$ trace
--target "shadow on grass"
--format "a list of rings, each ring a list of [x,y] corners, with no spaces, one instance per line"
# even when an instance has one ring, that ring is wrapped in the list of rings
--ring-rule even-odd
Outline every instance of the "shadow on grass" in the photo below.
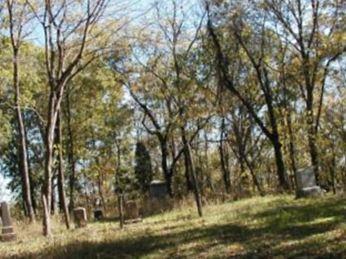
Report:
[[[314,235],[324,233],[335,229],[340,223],[345,222],[346,209],[344,200],[328,200],[302,206],[283,206],[273,209],[269,209],[256,215],[252,215],[253,219],[261,220],[261,224],[252,226],[227,223],[204,226],[190,229],[173,228],[171,233],[143,234],[118,240],[97,243],[91,242],[77,242],[61,247],[54,247],[40,254],[29,254],[23,257],[28,258],[135,258],[147,256],[156,256],[156,258],[196,258],[202,255],[214,257],[231,257],[227,250],[232,244],[238,243],[244,248],[234,257],[241,258],[265,258],[282,255],[286,258],[305,255],[314,258],[341,258],[346,255],[346,248],[341,245],[335,247],[335,243],[340,242],[334,238],[318,240],[313,239],[308,245],[299,241]],[[280,241],[293,241],[298,241],[288,246],[280,246]],[[208,251],[214,251],[211,255]]]
[[[256,217],[263,218],[268,222],[266,223],[276,226],[282,222],[283,218],[288,220],[292,223],[304,223],[313,221],[319,218],[325,218],[334,217],[333,222],[338,222],[345,221],[346,213],[346,198],[341,198],[337,199],[328,199],[320,201],[309,200],[313,203],[306,205],[297,205],[279,206],[265,211],[261,213],[256,215]]]

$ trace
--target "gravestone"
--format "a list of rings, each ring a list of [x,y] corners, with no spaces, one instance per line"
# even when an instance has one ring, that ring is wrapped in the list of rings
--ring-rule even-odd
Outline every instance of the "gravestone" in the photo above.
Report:
[[[102,203],[100,198],[97,198],[94,203],[95,209],[93,210],[94,214],[94,219],[97,220],[102,220],[103,218],[103,216]]]
[[[125,219],[130,220],[139,218],[139,210],[136,202],[134,201],[130,201],[126,202],[124,207],[125,211]]]
[[[160,199],[162,198],[166,198],[168,195],[168,191],[167,187],[166,182],[157,180],[155,180],[150,183],[149,191],[151,199],[152,198]]]
[[[2,224],[1,241],[5,241],[4,242],[8,241],[12,241],[16,239],[16,235],[14,232],[14,230],[12,224],[9,207],[7,203],[6,202],[2,202],[1,205],[0,215],[2,220]]]
[[[101,208],[98,208],[94,209],[94,218],[97,220],[102,220],[103,218],[103,212]]]
[[[87,216],[86,209],[81,207],[79,207],[74,209],[74,215],[75,223],[78,228],[86,227],[87,223]]]
[[[149,190],[150,198],[149,204],[151,213],[161,213],[161,212],[169,210],[173,208],[173,203],[169,195],[167,186],[165,181],[153,180],[150,184]]]
[[[297,198],[306,197],[311,197],[320,196],[322,193],[322,189],[318,186],[316,185],[316,181],[314,172],[313,167],[309,167],[307,168],[301,169],[297,171]]]

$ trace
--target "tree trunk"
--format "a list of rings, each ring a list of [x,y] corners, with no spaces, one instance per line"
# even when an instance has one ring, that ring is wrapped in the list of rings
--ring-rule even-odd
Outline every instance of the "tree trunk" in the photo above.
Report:
[[[61,112],[59,111],[57,122],[56,133],[56,141],[58,148],[58,165],[59,163],[58,172],[58,186],[59,200],[60,210],[64,213],[65,223],[67,229],[70,229],[70,218],[68,209],[66,201],[66,196],[64,186],[65,181],[64,172],[63,160],[62,143],[62,137],[61,116]]]
[[[57,172],[57,168],[54,168],[52,179],[51,178],[52,184],[51,201],[50,213],[51,215],[55,215],[56,199],[56,185],[54,183],[55,177],[56,179]]]
[[[172,185],[172,175],[168,167],[168,152],[167,139],[165,138],[160,138],[161,157],[161,164],[164,176],[165,179],[168,192],[171,197],[173,196]]]
[[[33,180],[31,176],[32,174],[30,171],[30,181],[31,193],[31,197],[33,209],[35,214],[37,214],[37,202],[35,198],[35,195],[34,195],[36,187],[37,187]]]
[[[316,134],[314,133],[314,129],[310,129],[308,135],[309,151],[310,155],[311,163],[313,167],[314,172],[316,181],[316,184],[319,185],[320,183],[319,175],[319,171],[318,154],[316,144]],[[309,125],[308,127],[314,127],[313,125]]]
[[[193,185],[191,178],[191,171],[188,151],[187,148],[184,148],[183,155],[184,153],[184,165],[185,169],[186,187],[188,192],[193,191],[194,188]],[[182,139],[183,145],[186,145],[187,141],[185,133],[185,131],[183,128],[181,129]]]
[[[223,116],[221,124],[220,139],[219,149],[221,168],[222,174],[225,187],[226,193],[230,193],[231,189],[230,172],[228,164],[228,154],[226,150],[225,149],[224,143],[225,139],[225,127],[226,127],[225,123],[225,119]]]
[[[123,203],[123,191],[121,186],[120,185],[119,176],[121,168],[121,146],[120,141],[116,139],[115,141],[117,149],[117,160],[115,172],[115,191],[117,194],[118,205],[119,219],[120,229],[123,229],[124,223]]]
[[[13,53],[12,60],[12,66],[13,70],[12,76],[14,92],[14,98],[16,117],[17,121],[18,133],[19,134],[17,155],[18,161],[18,167],[20,171],[22,178],[22,189],[24,197],[23,202],[25,205],[29,219],[32,224],[35,220],[35,216],[34,211],[32,204],[32,200],[30,184],[29,169],[27,147],[26,131],[23,116],[21,109],[21,104],[20,100],[21,96],[20,91],[20,82],[19,59],[19,51],[22,39],[23,20],[19,19],[17,20],[14,13],[14,8],[12,1],[7,1],[7,6],[9,22],[9,30],[12,49]]]
[[[103,191],[103,179],[102,170],[99,170],[98,179],[98,187],[99,195],[101,199],[103,209],[106,211],[106,205],[104,196]],[[99,168],[100,168],[99,166],[99,162],[97,162]]]
[[[318,153],[316,143],[316,135],[314,131],[315,130],[310,130],[310,132],[308,136],[309,149],[310,153],[311,164],[312,164],[316,180],[316,184],[319,185],[320,183],[319,174],[319,170]],[[314,125],[310,126],[313,127],[313,126]]]
[[[67,124],[68,140],[67,149],[68,160],[69,174],[69,187],[70,191],[69,194],[70,198],[69,209],[71,211],[73,211],[74,207],[74,195],[76,176],[75,167],[74,146],[74,141],[72,129],[72,120],[71,113],[70,96],[68,91],[66,96],[66,100],[67,112],[66,110]]]
[[[297,191],[297,169],[295,156],[295,152],[294,137],[292,127],[291,116],[290,112],[292,111],[288,111],[287,118],[286,117],[288,130],[289,136],[289,154],[291,162],[291,166],[293,171],[294,177],[294,184]]]
[[[48,120],[47,122],[45,138],[45,159],[44,176],[43,195],[44,207],[45,205],[44,212],[44,235],[48,236],[51,234],[50,223],[50,219],[52,191],[52,175],[53,161],[54,149],[53,151],[54,142],[55,124],[56,122],[54,118],[55,94],[51,91],[49,102]]]
[[[264,196],[265,194],[259,182],[258,181],[257,177],[253,169],[253,165],[251,165],[251,164],[246,156],[244,156],[244,160],[249,170],[253,180],[253,182],[261,196]]]
[[[32,205],[34,213],[35,214],[37,214],[37,204],[35,198],[35,190],[37,186],[36,187],[36,182],[33,180],[32,171],[30,163],[30,159],[27,160],[28,162],[29,177],[30,189]],[[25,129],[25,136],[26,144],[28,147],[28,143],[27,132]],[[28,151],[27,149],[27,157],[29,157]]]
[[[316,138],[318,126],[314,124],[314,113],[313,109],[314,103],[314,90],[315,86],[309,69],[310,67],[310,60],[309,56],[305,51],[304,43],[302,37],[300,40],[302,64],[302,70],[304,78],[306,91],[306,119],[308,130],[307,128],[308,137],[308,141],[311,164],[313,168],[316,180],[316,184],[319,185],[319,171],[318,154],[316,144]]]
[[[119,223],[120,229],[123,229],[124,224],[124,220],[123,205],[123,196],[122,194],[118,194],[118,203],[119,219]]]
[[[98,181],[97,181],[99,197],[100,197],[102,204],[102,206],[106,212],[106,205],[103,190],[103,178],[104,180],[103,173],[101,167],[99,156],[98,157],[97,155],[95,160],[98,170]],[[94,142],[93,140],[93,146],[95,150],[97,149],[95,140]],[[93,138],[95,139],[94,136]]]
[[[279,140],[278,135],[274,135],[274,136],[271,140],[272,143],[274,147],[275,157],[276,164],[277,168],[277,173],[279,180],[280,186],[285,190],[289,190],[289,185],[286,176],[285,167],[284,165],[282,152],[281,147],[282,146]]]
[[[32,205],[31,192],[29,173],[28,158],[27,154],[26,131],[21,109],[20,96],[19,74],[18,57],[18,48],[13,46],[13,82],[15,102],[16,108],[15,107],[16,113],[17,123],[19,136],[18,143],[18,149],[19,167],[21,172],[22,178],[22,182],[24,198],[25,206],[27,209],[27,213],[31,223],[35,221],[35,217],[34,210]]]
[[[45,220],[47,221],[46,227],[50,228],[50,217],[49,217],[51,205],[52,189],[52,173],[53,165],[54,147],[55,131],[58,114],[60,110],[60,107],[62,99],[62,95],[66,82],[59,82],[59,85],[56,85],[54,82],[50,81],[50,90],[47,121],[45,140],[45,161],[44,176],[43,195],[46,199],[48,214]],[[51,231],[49,228],[46,233],[50,233]],[[56,89],[61,89],[57,94]]]
[[[52,233],[51,234],[50,217],[49,208],[45,194],[42,195],[43,211],[43,235],[47,237],[50,237]]]
[[[202,205],[200,192],[199,185],[196,174],[194,162],[192,156],[190,143],[188,142],[187,141],[186,147],[188,151],[189,160],[191,171],[192,180],[194,187],[194,194],[197,208],[198,212],[198,214],[201,218],[203,216]]]
[[[260,75],[258,76],[262,90],[266,101],[266,105],[268,109],[269,121],[270,121],[271,131],[270,139],[273,145],[277,169],[277,173],[279,180],[280,188],[283,188],[285,190],[289,190],[290,188],[287,175],[285,168],[282,151],[282,146],[278,129],[278,125],[273,103],[273,96],[269,78],[268,77],[267,72],[264,68],[263,76],[264,81],[261,81]],[[257,73],[260,74],[260,72]]]
[[[228,161],[226,154],[225,156],[225,151],[222,143],[220,141],[219,152],[220,156],[221,168],[223,179],[224,184],[226,193],[230,193],[231,189],[230,178],[230,173],[229,169],[227,165]]]

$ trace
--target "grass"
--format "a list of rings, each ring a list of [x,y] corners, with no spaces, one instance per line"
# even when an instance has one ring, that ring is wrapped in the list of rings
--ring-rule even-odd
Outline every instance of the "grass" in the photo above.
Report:
[[[56,225],[53,239],[42,238],[40,226],[17,225],[18,240],[11,243],[0,243],[0,258],[134,258],[274,258],[293,258],[305,256],[309,258],[346,258],[346,198],[328,196],[317,199],[304,199],[296,200],[290,196],[283,196],[270,196],[262,198],[253,198],[217,205],[211,205],[204,208],[204,218],[198,218],[194,207],[186,207],[167,213],[147,218],[142,222],[126,226],[124,230],[120,230],[117,222],[108,222],[92,223],[83,229],[64,230],[63,225]]]

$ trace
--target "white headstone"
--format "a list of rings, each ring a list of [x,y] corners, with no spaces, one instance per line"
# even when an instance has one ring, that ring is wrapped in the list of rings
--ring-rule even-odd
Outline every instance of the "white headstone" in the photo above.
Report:
[[[314,171],[312,167],[308,167],[310,168],[301,169],[297,171],[297,185],[298,189],[304,189],[302,188],[312,187],[316,186],[316,183]]]
[[[320,187],[316,185],[316,180],[314,172],[313,167],[309,167],[307,168],[301,169],[297,171],[297,198],[306,197],[314,197],[319,196],[323,193],[321,188]]]

